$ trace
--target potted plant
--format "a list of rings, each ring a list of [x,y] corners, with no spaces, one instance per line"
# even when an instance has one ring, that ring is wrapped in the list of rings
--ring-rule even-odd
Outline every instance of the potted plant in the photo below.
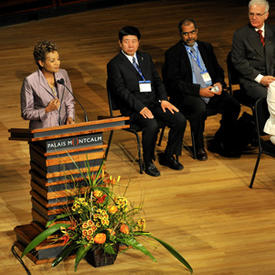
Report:
[[[145,232],[145,219],[141,216],[142,212],[141,205],[135,206],[130,203],[125,196],[127,185],[122,195],[115,192],[116,186],[120,185],[120,177],[116,178],[107,175],[103,170],[103,162],[96,174],[91,172],[87,163],[88,172],[86,176],[79,170],[86,182],[88,187],[83,190],[75,183],[75,188],[79,189],[78,195],[74,197],[73,204],[67,207],[64,213],[58,216],[52,221],[47,224],[46,229],[30,242],[23,252],[21,258],[28,253],[43,241],[53,234],[57,234],[56,241],[63,240],[64,248],[58,257],[53,261],[52,266],[55,266],[72,254],[76,254],[74,267],[75,272],[80,261],[84,258],[92,265],[97,266],[112,264],[115,260],[117,254],[121,248],[126,249],[132,248],[140,251],[151,258],[155,262],[155,257],[148,251],[144,245],[139,242],[138,238],[142,236],[148,238],[153,239],[158,242],[163,246],[175,257],[179,260],[190,273],[193,272],[191,267],[185,259],[171,246],[165,242],[155,237],[149,232]],[[61,222],[68,218],[69,222]]]

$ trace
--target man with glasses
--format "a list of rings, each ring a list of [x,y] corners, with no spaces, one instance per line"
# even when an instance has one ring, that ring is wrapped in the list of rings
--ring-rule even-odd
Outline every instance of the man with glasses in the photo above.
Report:
[[[259,98],[267,95],[267,88],[271,82],[275,81],[275,39],[274,28],[266,23],[265,22],[269,15],[269,3],[265,0],[251,0],[248,5],[249,9],[248,15],[249,17],[249,24],[236,31],[233,37],[232,52],[232,61],[236,69],[239,73],[241,86],[244,90],[247,97],[254,102]]]
[[[222,114],[221,125],[215,136],[216,143],[220,147],[214,151],[220,152],[223,150],[223,154],[228,156],[235,153],[233,143],[229,139],[224,150],[224,144],[221,143],[225,136],[229,138],[234,130],[234,123],[238,117],[240,110],[240,104],[224,90],[225,86],[223,69],[219,65],[211,44],[197,40],[198,38],[198,28],[196,23],[193,19],[187,18],[179,22],[178,26],[181,40],[165,52],[165,63],[163,69],[163,75],[164,81],[170,96],[171,102],[176,105],[190,122],[196,145],[197,159],[202,161],[207,160],[208,157],[204,147],[204,141],[203,134],[208,111]]]

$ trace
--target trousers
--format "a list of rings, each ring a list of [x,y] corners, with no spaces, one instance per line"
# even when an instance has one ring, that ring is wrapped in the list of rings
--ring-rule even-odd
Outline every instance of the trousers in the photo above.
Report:
[[[157,136],[160,128],[164,126],[168,126],[170,128],[165,153],[168,156],[176,155],[177,156],[181,155],[183,138],[186,125],[186,119],[182,113],[176,111],[173,115],[168,109],[164,112],[159,104],[152,104],[148,107],[155,117],[152,119],[145,118],[138,113],[132,113],[130,116],[130,125],[134,128],[139,127],[142,131],[142,139],[143,157],[145,164],[152,162],[155,158],[155,147],[157,140]]]

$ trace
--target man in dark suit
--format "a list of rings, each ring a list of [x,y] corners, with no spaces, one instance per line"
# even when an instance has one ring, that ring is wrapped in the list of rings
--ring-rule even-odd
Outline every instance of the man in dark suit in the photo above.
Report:
[[[249,24],[241,28],[234,33],[232,48],[232,61],[236,69],[240,75],[240,83],[250,100],[255,102],[259,97],[267,96],[267,88],[271,82],[275,81],[275,36],[273,27],[265,23],[269,15],[269,3],[265,0],[253,0],[249,2]]]
[[[181,154],[182,142],[186,124],[186,120],[176,107],[171,104],[167,99],[165,88],[158,74],[150,56],[146,53],[138,51],[141,34],[137,28],[132,26],[125,26],[119,32],[119,45],[121,49],[120,53],[113,58],[107,65],[108,81],[108,87],[119,103],[121,113],[126,116],[130,116],[130,123],[134,125],[136,124],[142,128],[142,135],[143,155],[146,174],[153,176],[159,176],[160,174],[153,162],[155,158],[154,152],[160,121],[171,128],[169,133],[167,146],[164,153],[159,155],[159,163],[176,170],[184,169],[182,165],[178,160],[178,156]]]
[[[203,161],[208,159],[204,146],[203,134],[208,110],[212,112],[222,113],[221,126],[215,136],[216,142],[219,146],[218,151],[223,149],[222,139],[234,131],[234,122],[238,117],[240,110],[240,104],[223,89],[225,86],[223,69],[219,65],[211,44],[197,40],[198,36],[198,28],[196,23],[193,19],[187,18],[179,22],[178,26],[181,40],[165,52],[165,63],[163,69],[163,75],[165,83],[168,88],[171,102],[175,104],[190,122],[191,127],[195,140],[197,155],[197,159]],[[230,149],[227,144],[228,154],[234,149],[234,145]]]

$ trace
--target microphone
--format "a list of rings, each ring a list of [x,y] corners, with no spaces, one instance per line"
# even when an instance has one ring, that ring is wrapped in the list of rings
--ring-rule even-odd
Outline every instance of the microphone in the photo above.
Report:
[[[68,91],[74,98],[80,106],[82,109],[84,113],[85,117],[85,122],[88,122],[89,121],[88,118],[87,114],[84,108],[77,98],[76,98],[72,92],[65,84],[65,82],[63,78],[59,79],[58,78],[57,83],[58,83],[64,86]]]

